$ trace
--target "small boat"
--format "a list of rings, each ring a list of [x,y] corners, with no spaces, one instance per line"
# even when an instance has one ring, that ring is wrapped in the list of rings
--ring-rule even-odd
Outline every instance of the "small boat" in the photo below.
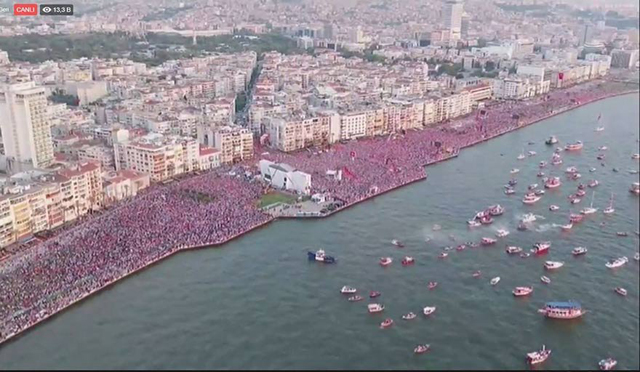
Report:
[[[546,162],[548,161],[543,161],[545,160],[541,161],[539,164],[539,167],[542,168],[546,167],[548,163]]]
[[[582,177],[580,173],[575,173],[570,176],[571,181],[572,180],[577,180],[581,178]]]
[[[579,214],[575,214],[571,213],[570,216],[570,222],[574,223],[578,223],[582,221],[584,217],[584,216]]]
[[[346,294],[352,294],[357,292],[357,289],[352,287],[347,286],[343,286],[341,290],[341,293]]]
[[[635,182],[631,185],[630,190],[630,192],[636,195],[640,195],[640,182]]]
[[[501,279],[500,277],[495,277],[491,279],[490,284],[493,286],[497,285]]]
[[[618,268],[624,265],[628,262],[628,258],[626,257],[620,257],[616,259],[608,261],[605,265],[608,268],[613,269]]]
[[[415,319],[417,315],[414,313],[411,312],[407,314],[402,316],[402,319],[407,320],[411,320]]]
[[[546,361],[549,357],[551,353],[551,349],[546,349],[546,348],[544,344],[541,349],[537,351],[533,352],[527,354],[527,360],[529,364],[533,365],[542,363]]]
[[[475,271],[472,275],[472,277],[477,278],[481,276],[481,271],[477,270],[479,271]]]
[[[522,201],[524,204],[528,204],[529,205],[534,204],[541,199],[541,197],[537,195],[534,194],[536,193],[530,193],[526,194]]]
[[[527,155],[530,157],[537,155],[538,154],[534,151],[528,151]]]
[[[524,222],[519,222],[518,227],[517,225],[517,230],[520,231],[524,231],[528,230],[528,228],[527,224],[523,223]]]
[[[380,296],[381,294],[380,292],[376,291],[371,291],[369,295],[370,298],[376,298]]]
[[[552,160],[552,165],[559,165],[563,164],[563,160],[561,158],[557,158],[557,159]]]
[[[431,315],[432,314],[436,311],[436,307],[432,307],[426,306],[428,307],[424,307],[423,312],[424,315],[427,316]]]
[[[640,253],[636,252],[634,256],[634,260],[639,261],[640,261]]]
[[[396,246],[400,248],[403,248],[404,246],[404,244],[399,241],[394,239],[391,243]]]
[[[517,160],[522,160],[526,158],[527,157],[523,154],[525,153],[522,153],[517,156]]]
[[[497,229],[496,235],[498,238],[502,238],[507,236],[509,235],[509,231],[503,229],[499,229],[498,231]]]
[[[580,304],[576,302],[548,302],[543,309],[539,309],[538,312],[544,314],[547,318],[567,320],[575,319],[580,317],[586,313],[586,311],[582,309]]]
[[[576,141],[575,143],[571,144],[567,144],[565,147],[565,151],[577,151],[582,149],[583,147],[583,143],[580,141]]]
[[[639,171],[634,169],[630,169],[629,168],[628,173],[634,175],[639,173]]]
[[[457,246],[456,249],[458,251],[462,251],[466,249],[466,245],[465,244],[461,244]]]
[[[401,262],[402,265],[405,266],[411,265],[415,263],[415,262],[414,258],[409,256],[405,256],[403,260]]]
[[[559,187],[563,184],[562,183],[559,177],[550,177],[545,183],[544,187],[547,188],[551,189]]]
[[[354,296],[350,297],[349,296],[348,301],[353,302],[357,302],[363,300],[363,297],[362,297],[358,295]]]
[[[606,154],[598,154],[596,158],[598,159],[596,160],[604,160],[606,156],[604,155]]]
[[[550,136],[545,142],[545,144],[550,145],[552,145],[558,143],[558,139],[554,136]]]
[[[628,233],[626,232],[617,232],[616,235],[620,237],[627,237],[628,235]]]
[[[506,195],[510,195],[515,194],[515,190],[513,188],[509,187],[510,188],[505,189],[505,191],[504,191]]]
[[[490,216],[485,216],[481,218],[480,221],[481,224],[486,225],[493,223],[493,218]]]
[[[487,237],[483,237],[481,240],[481,244],[484,245],[491,245],[496,243],[498,241],[495,239]]]
[[[414,353],[417,354],[422,354],[430,350],[430,345],[428,344],[424,344],[422,345],[417,345],[414,349]]]
[[[441,230],[441,226],[438,224],[434,224],[432,228],[432,231],[439,231]]]
[[[506,249],[506,253],[511,254],[518,254],[522,252],[524,250],[520,247],[514,246],[508,246]]]
[[[604,151],[608,150],[608,147],[606,146],[601,146],[597,149],[600,151]]]
[[[567,168],[566,167],[565,173],[574,174],[572,173],[577,173],[578,171],[578,170],[575,166],[571,166]]]
[[[598,132],[604,131],[605,128],[602,126],[600,126],[596,128],[595,131]]]
[[[533,287],[516,287],[512,292],[514,296],[519,297],[527,296],[531,294],[533,291]]]
[[[542,282],[546,284],[550,284],[551,282],[550,278],[549,278],[545,276],[541,276],[541,278],[540,278]]]
[[[393,321],[391,318],[387,318],[380,324],[380,328],[384,329],[392,326],[394,322]]]
[[[636,153],[637,154],[634,154],[630,157],[634,160],[636,160],[640,159],[640,154]]]
[[[467,224],[471,227],[478,227],[482,225],[479,221],[475,220],[469,220],[471,221],[467,221]]]
[[[559,206],[555,205],[551,205],[549,208],[550,211],[557,211],[561,208]]]
[[[576,195],[578,197],[582,197],[586,195],[586,191],[582,189],[578,189],[580,190],[577,190]]]
[[[572,199],[571,200],[571,204],[577,204],[581,202],[581,199],[576,197]]]
[[[595,172],[597,169],[598,168],[592,167],[589,169],[589,172]]]
[[[534,184],[532,184],[528,186],[528,190],[535,190],[538,186],[537,182],[536,184],[535,182]]]
[[[430,290],[436,288],[438,284],[438,282],[429,282],[428,285],[428,287]]]
[[[390,265],[393,261],[394,260],[390,257],[382,257],[379,262],[381,266],[385,267],[386,266]]]
[[[595,191],[592,195],[592,199],[591,202],[590,207],[582,209],[580,213],[586,215],[588,215],[596,213],[598,210],[598,209],[593,207],[593,200],[595,195]]]
[[[496,205],[490,206],[487,210],[489,215],[492,216],[499,216],[503,214],[505,210],[506,209],[499,204]]]
[[[579,185],[578,183],[577,189],[580,190],[585,190],[586,186],[582,183],[580,183]]]
[[[517,179],[512,179],[508,181],[508,183],[510,186],[514,186],[518,183]]]
[[[570,222],[569,223],[564,225],[560,225],[560,228],[565,231],[571,230],[573,226],[573,224],[574,223]]]
[[[599,181],[597,180],[593,180],[588,183],[589,188],[590,187],[593,188],[599,186]]]
[[[585,255],[588,251],[587,248],[583,247],[577,247],[572,250],[572,254],[575,256]]]
[[[308,252],[308,259],[311,261],[324,262],[322,263],[332,264],[336,262],[335,258],[331,256],[326,255],[324,250],[320,249],[314,253],[312,252]]]
[[[526,252],[522,252],[520,255],[521,258],[526,258],[530,257],[530,253]]]
[[[528,145],[533,145],[536,143],[533,141],[528,141]]]
[[[544,265],[544,268],[548,270],[553,270],[558,269],[564,266],[564,262],[554,261],[546,261]]]
[[[443,259],[447,257],[448,257],[448,253],[444,252],[441,252],[438,257],[438,258]]]
[[[539,254],[547,253],[550,248],[551,244],[551,242],[545,241],[543,242],[538,242],[534,244],[534,249],[533,247],[532,253]]]
[[[477,248],[479,245],[479,243],[475,242],[468,242],[465,244],[469,247],[473,248]]]
[[[618,287],[614,288],[614,291],[619,294],[623,296],[627,296],[627,290],[621,287]]]
[[[513,168],[510,172],[511,174],[515,174],[520,172],[521,171],[517,168]]]
[[[545,190],[539,189],[541,190],[536,190],[534,193],[535,195],[540,196],[545,194],[546,193]]]
[[[384,305],[373,303],[368,305],[368,312],[371,313],[378,313],[384,311],[385,308]]]
[[[537,177],[544,177],[545,175],[545,173],[541,171],[537,173]]]
[[[617,173],[618,171],[619,173],[619,169],[615,167],[612,169],[612,171]]]
[[[607,358],[600,361],[598,365],[601,370],[612,370],[617,365],[617,361],[615,359],[611,358]]]

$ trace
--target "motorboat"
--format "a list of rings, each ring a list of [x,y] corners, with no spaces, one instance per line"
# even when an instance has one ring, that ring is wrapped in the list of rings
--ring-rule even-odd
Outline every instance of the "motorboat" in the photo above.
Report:
[[[529,193],[525,195],[522,201],[525,204],[530,204],[528,205],[534,204],[540,200],[541,198],[540,196],[536,195],[534,194],[536,193]]]
[[[636,160],[640,159],[640,154],[636,153],[637,154],[634,154],[630,157],[635,160]]]
[[[438,257],[438,258],[443,259],[447,257],[448,257],[448,253],[444,252],[441,252]]]
[[[622,296],[627,296],[627,290],[621,287],[617,287],[613,289],[615,290],[614,291]]]
[[[404,246],[404,244],[399,241],[394,239],[391,243],[396,246],[400,248],[403,248]]]
[[[384,305],[383,305],[376,303],[370,303],[372,304],[368,304],[368,312],[371,313],[378,313],[384,311],[385,308]]]
[[[530,157],[535,156],[538,154],[534,151],[528,151],[527,155]]]
[[[579,173],[575,173],[570,176],[571,181],[572,180],[577,180],[581,178],[583,176]]]
[[[577,197],[576,197],[572,199],[571,200],[571,204],[577,204],[581,202],[581,199]]]
[[[595,131],[597,132],[601,132],[605,130],[606,129],[602,126],[600,126],[596,128]]]
[[[522,252],[524,250],[520,247],[514,246],[509,246],[506,248],[506,252],[509,254],[518,254]]]
[[[341,290],[341,293],[344,294],[352,294],[357,292],[357,289],[349,286],[343,286]]]
[[[540,160],[539,167],[542,168],[546,167],[548,163],[546,162],[548,161],[543,161],[545,160],[541,161]]]
[[[575,256],[585,255],[588,251],[587,248],[583,247],[577,247],[572,250],[572,254]]]
[[[480,219],[480,223],[484,225],[488,225],[492,223],[493,223],[493,218],[490,216],[485,216]]]
[[[516,287],[512,292],[514,296],[519,297],[527,296],[531,294],[533,291],[533,287]]]
[[[636,195],[640,195],[640,182],[635,182],[631,185],[630,190],[630,192]]]
[[[608,147],[606,146],[600,146],[598,149],[598,151],[604,151],[608,150]]]
[[[523,216],[521,221],[524,223],[531,223],[537,220],[537,217],[532,213],[528,213],[524,215]]]
[[[517,168],[513,168],[510,172],[511,174],[515,174],[520,172],[521,171]]]
[[[599,186],[599,181],[597,180],[591,180],[588,184],[589,187],[594,188],[598,186]]]
[[[544,177],[545,175],[545,173],[541,171],[537,173],[537,177]]]
[[[584,217],[584,216],[579,214],[575,214],[571,213],[569,218],[572,223],[578,223],[582,221]]]
[[[517,230],[520,231],[524,231],[528,230],[528,228],[527,224],[523,223],[524,222],[519,222],[518,227],[517,225]]]
[[[602,360],[598,363],[600,370],[612,370],[617,365],[617,361],[615,359],[611,358],[607,358]]]
[[[545,190],[541,189],[540,190],[536,190],[534,193],[535,195],[540,196],[545,194],[546,193]]]
[[[564,266],[564,262],[556,261],[546,261],[544,265],[545,269],[549,270],[553,270],[558,269]]]
[[[315,252],[308,252],[308,259],[311,261],[324,262],[322,263],[332,264],[336,262],[335,258],[331,256],[326,255],[325,251],[321,249]]]
[[[598,159],[596,160],[604,160],[606,156],[605,154],[598,154],[596,158]]]
[[[509,187],[510,188],[505,189],[505,191],[504,191],[506,195],[510,195],[515,194],[515,190],[513,188]]]
[[[538,184],[536,183],[532,184],[531,183],[528,187],[528,190],[535,190],[538,186]]]
[[[616,232],[616,235],[620,237],[627,237],[628,235],[628,233],[626,232]]]
[[[556,137],[552,135],[545,141],[545,144],[550,145],[552,145],[558,143],[558,139]]]
[[[461,244],[457,246],[456,249],[458,251],[464,251],[462,250],[466,249],[466,245],[465,244]]]
[[[407,314],[402,316],[402,319],[407,320],[412,320],[416,318],[418,316],[415,313],[411,312]]]
[[[546,284],[550,284],[551,282],[550,278],[549,278],[545,276],[541,276],[541,282],[542,282]]]
[[[380,258],[379,264],[384,267],[390,265],[393,261],[394,260],[390,257],[384,257]]]
[[[401,262],[402,265],[405,266],[411,265],[415,263],[415,262],[414,258],[409,256],[405,256],[403,260]]]
[[[561,208],[559,206],[555,205],[551,205],[549,208],[550,211],[557,211]]]
[[[507,236],[509,235],[509,231],[503,229],[499,229],[498,231],[497,229],[496,235],[498,238],[502,238]]]
[[[558,226],[562,229],[560,230],[566,231],[571,230],[573,226],[573,224],[574,223],[570,222],[567,224]]]
[[[350,297],[349,296],[348,301],[353,302],[357,302],[363,300],[363,297],[362,297],[358,295],[354,296]]]
[[[477,278],[481,276],[481,271],[477,270],[479,271],[475,271],[472,275],[472,277]]]
[[[567,144],[565,147],[565,151],[577,151],[582,149],[583,147],[583,143],[580,141],[576,141],[575,143],[571,144]]]
[[[469,220],[471,221],[467,221],[467,224],[471,227],[478,227],[482,225],[479,221],[475,220]]]
[[[570,173],[568,174],[577,173],[578,171],[578,170],[575,166],[571,166],[567,168],[566,167],[565,173]]]
[[[559,177],[551,177],[545,182],[544,187],[547,188],[551,189],[559,187],[563,184],[562,183]]]
[[[537,351],[533,352],[527,354],[527,362],[532,365],[534,365],[542,363],[546,361],[549,357],[551,353],[551,349],[546,349],[545,345],[543,345],[541,349]]]
[[[628,262],[628,258],[626,257],[619,257],[619,258],[612,260],[609,261],[604,265],[608,268],[613,269],[618,268],[624,265]]]
[[[619,169],[615,167],[611,169],[613,170],[612,171],[617,173],[618,171],[619,173]]]
[[[630,169],[629,168],[628,173],[634,175],[639,173],[639,171],[634,169]]]
[[[431,289],[429,290],[436,288],[438,284],[438,282],[429,282],[428,285],[428,289]]]
[[[584,189],[580,189],[576,191],[576,196],[579,197],[584,197],[586,195],[586,191]]]
[[[586,186],[582,183],[579,183],[577,187],[578,190],[585,190]]]
[[[532,253],[539,254],[547,253],[551,246],[551,242],[545,241],[541,242],[538,242],[534,244],[534,249],[533,247]]]
[[[598,168],[592,167],[589,169],[589,172],[595,172],[597,169]]]
[[[517,160],[522,160],[526,158],[525,154],[523,153],[522,153],[517,156]]]
[[[441,230],[441,226],[438,224],[434,224],[432,227],[432,231],[439,231]]]
[[[503,214],[505,210],[506,209],[499,204],[496,205],[490,206],[487,210],[489,215],[492,216],[499,216]]]
[[[603,213],[609,215],[609,214],[613,214],[615,211],[614,207],[613,206],[613,194],[612,192],[610,199],[609,205],[603,211]]]
[[[526,258],[530,257],[530,253],[526,252],[522,252],[520,255],[521,258]]]
[[[495,239],[487,237],[483,237],[481,240],[481,244],[486,246],[487,245],[491,245],[496,243],[498,241]]]
[[[430,345],[428,344],[424,344],[422,345],[417,345],[414,349],[414,353],[417,354],[422,354],[430,350]]]
[[[393,321],[391,318],[387,318],[380,324],[380,328],[388,328],[392,326],[394,322]]]
[[[538,312],[544,314],[546,317],[554,319],[569,320],[578,318],[582,316],[586,313],[586,310],[582,309],[580,304],[576,302],[550,302],[546,303],[544,308],[538,310]]]
[[[428,307],[424,307],[423,312],[424,315],[427,316],[431,315],[432,314],[436,311],[436,306],[432,307],[426,306]]]
[[[490,284],[493,286],[497,285],[499,282],[501,278],[499,277],[495,277],[491,279]]]
[[[510,186],[514,186],[518,183],[517,179],[512,179],[508,181],[508,183]]]
[[[371,291],[369,295],[370,298],[376,298],[380,296],[381,294],[381,292],[375,291]]]
[[[634,256],[634,260],[636,261],[640,261],[640,253],[636,252]]]
[[[563,164],[563,160],[560,158],[556,158],[558,159],[553,159],[552,161],[552,165],[559,165]]]

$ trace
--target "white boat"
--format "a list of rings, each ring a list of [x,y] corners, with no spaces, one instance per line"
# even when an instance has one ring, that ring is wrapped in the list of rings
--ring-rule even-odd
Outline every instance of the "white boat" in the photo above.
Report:
[[[630,169],[629,168],[628,173],[634,175],[639,173],[639,171],[634,169]]]
[[[357,292],[357,289],[349,286],[343,286],[341,290],[341,293],[346,294],[352,294]]]
[[[540,278],[542,282],[546,284],[550,284],[551,282],[550,278],[549,278],[545,276],[541,276],[541,278]]]
[[[495,278],[491,279],[490,284],[493,286],[497,285],[501,279],[500,277],[493,277]]]
[[[585,208],[581,210],[581,214],[587,215],[596,213],[598,210],[598,209],[593,207],[593,200],[595,195],[595,191],[592,195],[592,199],[591,202],[590,207]]]
[[[591,167],[589,170],[589,172],[595,172],[597,169],[595,167]]]
[[[640,253],[636,252],[634,256],[634,260],[639,261],[640,261]]]
[[[527,354],[527,360],[529,364],[533,365],[542,363],[548,359],[551,353],[551,350],[547,349],[546,349],[545,345],[543,345],[541,350],[533,352]]]
[[[387,328],[392,326],[394,322],[393,321],[392,319],[388,318],[386,319],[380,324],[380,328]]]
[[[593,188],[599,186],[599,181],[597,180],[593,180],[588,183],[589,188],[590,187]]]
[[[537,217],[532,213],[526,213],[522,218],[522,222],[525,223],[531,223],[537,220]]]
[[[632,155],[632,159],[636,160],[640,159],[640,154],[637,153]]]
[[[533,156],[537,155],[538,154],[534,151],[528,151],[528,156],[532,157]]]
[[[550,211],[556,211],[560,209],[560,207],[556,205],[551,205],[549,208]]]
[[[558,159],[553,159],[552,162],[553,165],[559,165],[563,164],[563,160],[560,158],[556,158]]]
[[[447,256],[448,258],[448,253],[444,252],[441,252],[438,257],[442,259],[446,258]]]
[[[407,314],[402,316],[402,319],[406,320],[410,320],[415,319],[417,315],[414,313],[411,312]]]
[[[569,223],[564,225],[560,225],[560,228],[565,231],[571,230],[573,226],[573,224],[574,223],[570,222]]]
[[[545,269],[549,270],[553,270],[558,269],[564,266],[564,262],[554,261],[546,261],[544,265]]]
[[[526,158],[527,157],[523,154],[525,153],[522,153],[517,156],[517,160],[522,160]]]
[[[608,261],[605,265],[608,268],[613,269],[618,268],[624,265],[628,262],[628,258],[626,257],[620,257],[616,259]]]
[[[567,144],[565,147],[565,151],[577,151],[582,149],[583,147],[583,143],[580,141],[576,141],[575,143],[571,144]]]
[[[524,250],[520,247],[514,246],[509,246],[506,248],[506,252],[509,254],[517,254],[522,252]]]
[[[526,194],[522,201],[525,204],[534,204],[540,200],[541,198],[540,196],[536,195],[534,194],[536,193],[529,193],[527,194]]]
[[[533,287],[516,287],[512,292],[514,296],[519,297],[527,296],[531,294],[533,291]]]
[[[515,190],[512,188],[510,187],[505,189],[505,193],[506,195],[510,195],[515,194]]]
[[[548,145],[552,145],[558,143],[558,139],[554,136],[553,135],[551,136],[544,142]]]
[[[358,295],[350,297],[348,299],[349,302],[356,302],[364,300],[362,299],[364,298]]]
[[[467,221],[467,224],[471,227],[478,227],[482,225],[479,221],[475,220],[469,220],[471,221]]]
[[[399,241],[394,239],[391,243],[396,246],[401,248],[404,247],[404,244]]]
[[[545,190],[541,189],[540,190],[536,190],[534,193],[535,195],[540,196],[545,194],[546,193]]]
[[[520,170],[517,168],[513,168],[510,172],[511,174],[515,174],[519,172]]]
[[[616,211],[615,210],[613,207],[613,192],[611,195],[609,206],[603,210],[603,213],[606,214],[612,214]]]
[[[611,358],[606,358],[608,359],[604,359],[599,362],[599,368],[602,370],[612,370],[617,365],[617,361],[615,359]]]
[[[619,294],[623,296],[627,296],[627,290],[621,287],[618,287],[614,288],[614,291]]]
[[[587,248],[583,247],[577,247],[572,250],[572,254],[575,256],[583,255],[587,253],[588,252]]]
[[[432,314],[436,311],[436,306],[432,307],[426,306],[428,307],[424,307],[423,312],[424,315],[428,316]]]
[[[390,257],[382,257],[379,262],[381,266],[386,266],[390,265],[393,261],[394,260]]]
[[[571,204],[577,204],[581,202],[581,199],[576,197],[576,198],[571,199]]]
[[[417,354],[422,354],[426,352],[430,349],[430,345],[429,344],[426,344],[422,345],[417,345],[414,349],[414,353]]]
[[[532,183],[534,184],[530,184],[528,187],[528,190],[535,190],[538,186],[538,184],[536,183]]]
[[[382,305],[377,303],[373,303],[368,305],[368,312],[371,313],[378,313],[384,311],[385,308],[384,305]]]
[[[606,129],[602,126],[598,127],[594,130],[597,132],[600,132],[605,130]]]
[[[496,243],[498,241],[495,239],[487,237],[483,237],[481,240],[481,244],[484,245],[491,245]]]
[[[509,235],[509,231],[503,229],[499,229],[498,231],[497,229],[496,236],[500,238],[501,238],[505,237]]]
[[[545,161],[541,161],[539,164],[539,167],[542,168],[546,167],[547,164],[549,164]]]
[[[565,172],[568,173],[577,173],[578,171],[578,169],[574,166],[569,166],[571,167],[566,168]]]
[[[534,247],[531,251],[536,254],[543,254],[547,253],[551,246],[551,242],[547,241],[540,241],[542,242],[537,242],[532,246]]]
[[[630,190],[630,192],[636,195],[640,195],[640,182],[635,182],[631,185]]]

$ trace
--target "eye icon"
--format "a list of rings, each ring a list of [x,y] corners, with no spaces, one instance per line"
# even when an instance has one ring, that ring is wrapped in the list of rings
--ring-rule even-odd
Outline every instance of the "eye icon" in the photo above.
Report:
[[[42,12],[47,13],[51,12],[52,8],[48,6],[46,6],[42,8]]]

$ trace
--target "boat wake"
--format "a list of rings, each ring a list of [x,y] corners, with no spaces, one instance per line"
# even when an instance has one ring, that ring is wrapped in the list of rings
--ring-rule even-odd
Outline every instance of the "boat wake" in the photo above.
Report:
[[[557,228],[561,225],[553,224],[541,224],[540,226],[539,224],[535,230],[537,232],[545,232],[555,228]]]

